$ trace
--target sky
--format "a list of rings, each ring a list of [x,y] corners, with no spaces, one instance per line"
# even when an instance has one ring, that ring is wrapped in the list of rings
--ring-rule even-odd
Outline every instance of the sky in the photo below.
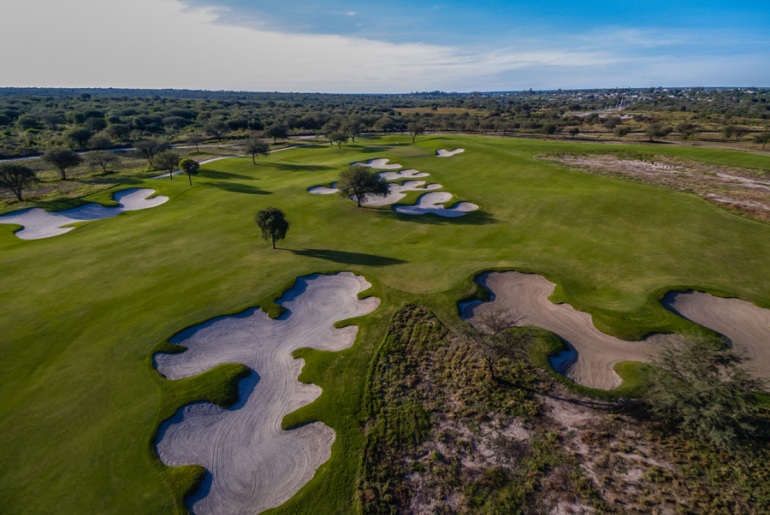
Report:
[[[766,0],[737,2],[650,0],[644,2],[570,1],[530,2],[491,0],[480,2],[458,1],[391,0],[387,2],[283,0],[4,0],[0,6],[0,87],[93,87],[325,92],[332,93],[405,93],[415,91],[500,91],[632,87],[770,87],[770,12]]]

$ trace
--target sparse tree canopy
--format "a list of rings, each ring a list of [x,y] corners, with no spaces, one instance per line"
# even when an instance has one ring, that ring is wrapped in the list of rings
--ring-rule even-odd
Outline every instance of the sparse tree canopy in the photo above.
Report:
[[[199,149],[199,145],[205,140],[203,136],[199,133],[193,132],[186,137],[186,143],[190,145],[194,145],[197,152]]]
[[[114,152],[98,151],[93,151],[86,154],[85,160],[91,170],[97,171],[106,172],[108,168],[116,166],[120,162],[120,158]]]
[[[35,172],[26,166],[14,163],[4,163],[0,165],[0,187],[10,190],[14,193],[18,201],[23,201],[22,197],[23,191],[38,182]]]
[[[204,126],[204,131],[210,136],[216,138],[219,142],[226,133],[230,131],[230,127],[220,120],[211,120]]]
[[[81,156],[69,149],[65,148],[51,148],[42,155],[42,160],[57,168],[60,174],[62,180],[66,180],[66,170],[77,166],[81,164],[83,160]]]
[[[764,133],[757,134],[752,137],[753,142],[757,144],[761,144],[762,145],[762,149],[764,149],[767,143],[770,142],[770,132],[762,132]]]
[[[93,132],[86,128],[78,127],[80,128],[74,128],[64,133],[65,138],[78,147],[82,150],[85,150],[91,137],[93,136]]]
[[[274,139],[274,143],[276,143],[278,139],[284,139],[288,137],[288,128],[284,125],[279,124],[275,124],[268,127],[264,132],[265,137]]]
[[[417,136],[424,134],[425,130],[423,126],[417,123],[409,123],[407,129],[412,138],[412,142],[414,143]]]
[[[694,137],[698,129],[698,128],[695,124],[685,122],[686,123],[681,123],[676,126],[675,129],[681,136],[683,140],[687,140]]]
[[[342,144],[348,142],[348,137],[345,132],[340,130],[341,131],[334,131],[328,136],[331,143],[336,143],[340,149]]]
[[[752,377],[742,366],[747,360],[731,350],[716,350],[701,341],[691,341],[677,347],[670,345],[663,347],[654,361],[658,369],[647,395],[647,401],[654,416],[670,428],[678,430],[684,434],[726,448],[737,448],[747,439],[759,436],[763,429],[756,416],[753,405],[757,402],[754,393],[764,388],[763,382]]]
[[[355,142],[355,139],[360,136],[361,132],[363,129],[363,125],[360,121],[356,120],[350,120],[345,124],[344,124],[342,129],[345,133],[349,135],[352,141]]]
[[[90,138],[88,146],[93,149],[100,150],[108,149],[112,147],[112,143],[110,139],[107,135],[101,133],[97,134]]]
[[[251,138],[243,145],[244,151],[246,155],[251,155],[254,164],[256,164],[255,157],[259,155],[260,156],[267,156],[269,153],[269,144],[257,138]]]
[[[728,139],[731,138],[735,135],[736,131],[736,126],[734,125],[726,125],[721,131],[724,137]]]
[[[646,128],[645,133],[648,137],[650,142],[651,142],[658,138],[664,138],[674,130],[670,127],[665,127],[659,123],[650,123]]]
[[[367,167],[359,166],[351,166],[340,173],[339,180],[336,186],[341,196],[346,197],[354,195],[356,199],[358,207],[369,198],[374,197],[386,197],[389,193],[389,187],[386,181],[380,177],[377,173]]]
[[[580,129],[577,127],[572,127],[569,131],[570,136],[574,139],[574,137],[580,133]]]
[[[615,128],[614,132],[614,136],[620,138],[624,138],[630,131],[630,127],[619,126]]]
[[[275,241],[285,239],[290,224],[285,218],[284,212],[278,208],[268,207],[258,212],[255,218],[255,222],[260,229],[262,238],[266,241],[271,240],[273,249],[276,248]]]
[[[541,130],[543,133],[550,136],[558,132],[559,128],[558,125],[552,123],[548,123],[543,126]]]
[[[179,163],[179,167],[188,177],[191,187],[192,183],[191,177],[198,174],[200,165],[199,163],[191,159],[182,159]]]
[[[160,170],[168,171],[170,179],[173,180],[173,172],[177,171],[180,163],[180,156],[174,152],[169,150],[165,150],[155,155],[154,159],[155,167]]]
[[[170,144],[166,142],[152,139],[147,139],[145,140],[137,141],[134,145],[136,153],[147,160],[151,166],[154,166],[154,159],[157,154],[171,148]]]

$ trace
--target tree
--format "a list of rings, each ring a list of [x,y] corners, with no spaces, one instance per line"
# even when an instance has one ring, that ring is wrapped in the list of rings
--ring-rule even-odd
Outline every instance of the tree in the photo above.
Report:
[[[734,136],[736,131],[736,126],[732,125],[727,125],[723,127],[722,131],[721,131],[724,137],[728,139]]]
[[[670,127],[665,127],[659,123],[650,123],[646,128],[645,133],[648,137],[650,142],[653,142],[655,138],[664,138],[674,130]]]
[[[57,168],[61,176],[61,180],[66,180],[66,170],[77,166],[81,164],[83,160],[81,156],[69,149],[65,148],[52,148],[43,153],[42,160]]]
[[[675,130],[681,135],[682,139],[686,141],[691,138],[693,138],[696,133],[698,129],[696,125],[690,123],[684,122],[676,125]]]
[[[199,150],[199,146],[204,140],[203,136],[200,133],[194,132],[189,134],[186,138],[186,143],[190,145],[194,145],[197,151]]]
[[[569,132],[570,136],[574,139],[575,136],[579,134],[580,130],[579,128],[575,127],[574,127],[569,130]]]
[[[177,171],[180,163],[180,156],[175,152],[168,150],[163,151],[154,156],[155,167],[160,170],[168,171],[170,179],[173,180],[173,172]]]
[[[554,134],[558,132],[559,128],[556,124],[550,123],[548,123],[543,126],[541,130],[543,133],[549,136]]]
[[[192,183],[191,176],[199,174],[199,163],[193,160],[188,158],[189,159],[182,159],[179,163],[179,167],[188,177],[191,187]]]
[[[93,132],[89,129],[80,127],[71,129],[64,134],[65,138],[75,145],[79,147],[81,150],[85,150],[90,139],[93,136]]]
[[[389,193],[389,187],[386,181],[380,177],[377,173],[367,167],[359,166],[352,166],[341,172],[336,186],[341,196],[346,197],[351,195],[355,195],[358,207],[370,197],[386,197]]]
[[[166,150],[170,149],[170,145],[166,142],[152,139],[147,139],[135,142],[134,147],[136,152],[142,157],[148,160],[150,165],[154,166],[153,160],[157,154]]]
[[[125,137],[129,134],[131,129],[128,125],[117,123],[119,124],[112,124],[107,127],[105,131],[111,138],[116,139],[121,139]]]
[[[614,135],[615,137],[624,138],[630,132],[630,128],[621,126],[617,126],[614,131]]]
[[[361,132],[363,129],[363,125],[360,121],[354,120],[350,120],[344,124],[342,128],[350,137],[353,142],[355,142],[355,139],[360,136]]]
[[[342,144],[348,142],[348,137],[346,133],[342,131],[334,131],[328,136],[331,143],[336,143],[340,149]]]
[[[93,149],[101,150],[106,149],[112,147],[112,143],[110,139],[107,135],[101,133],[93,136],[89,141],[89,147]]]
[[[120,158],[113,152],[99,151],[93,151],[86,154],[85,160],[87,164],[92,170],[96,171],[101,170],[104,174],[110,166],[115,166],[120,162]]]
[[[18,201],[22,201],[23,190],[28,189],[34,184],[39,181],[34,171],[26,166],[14,163],[4,163],[0,165],[0,187],[10,190],[14,193]]]
[[[222,138],[230,129],[225,123],[220,120],[211,120],[204,126],[204,131],[210,136],[215,138],[220,142]]]
[[[409,123],[407,129],[412,138],[412,142],[414,143],[417,136],[424,134],[425,128],[421,125],[417,123]]]
[[[765,145],[769,142],[770,142],[770,132],[762,132],[764,133],[757,134],[752,137],[753,142],[762,145],[762,149],[765,149]]]
[[[732,349],[716,350],[702,341],[690,341],[676,347],[671,344],[663,347],[653,361],[657,368],[646,398],[653,416],[665,425],[686,435],[726,448],[737,448],[743,440],[759,436],[762,429],[752,406],[756,403],[754,392],[764,389],[764,382],[750,376],[742,366],[748,358],[738,356]]]
[[[746,128],[738,126],[737,125],[734,132],[736,139],[740,139],[744,137],[748,132]]]
[[[267,128],[264,132],[265,137],[274,139],[275,144],[279,138],[284,139],[288,137],[288,129],[285,125],[277,124],[273,124]]]
[[[28,114],[23,114],[17,119],[16,124],[19,130],[25,131],[29,129],[38,129],[40,124],[38,118],[32,115]]]
[[[284,240],[290,225],[285,218],[285,214],[278,208],[268,207],[264,210],[261,210],[256,214],[255,221],[261,232],[261,236],[265,241],[272,240],[272,249],[276,248],[275,244],[276,240]]]
[[[251,155],[254,164],[256,164],[255,157],[258,155],[263,156],[267,156],[269,153],[269,144],[257,138],[251,138],[243,145],[244,151],[246,155]]]

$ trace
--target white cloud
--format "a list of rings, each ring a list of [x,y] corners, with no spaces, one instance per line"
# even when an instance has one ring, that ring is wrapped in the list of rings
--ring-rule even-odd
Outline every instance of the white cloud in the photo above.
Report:
[[[354,11],[349,11],[345,14],[348,16],[355,16],[357,13]]]
[[[0,46],[7,50],[0,54],[0,81],[2,86],[81,87],[114,87],[253,90],[257,91],[394,92],[441,89],[449,91],[517,89],[523,87],[545,88],[537,82],[561,81],[555,88],[613,86],[619,76],[624,85],[648,85],[648,81],[636,71],[639,58],[619,57],[622,52],[593,47],[546,50],[531,44],[490,51],[419,43],[394,43],[334,35],[288,34],[269,30],[267,20],[255,20],[247,26],[221,24],[222,11],[212,8],[189,8],[177,0],[136,0],[129,2],[113,0],[25,0],[0,3]],[[671,84],[655,72],[658,84]],[[678,70],[669,68],[667,77],[677,77]],[[692,72],[700,77],[701,67]],[[644,35],[634,34],[639,42]]]

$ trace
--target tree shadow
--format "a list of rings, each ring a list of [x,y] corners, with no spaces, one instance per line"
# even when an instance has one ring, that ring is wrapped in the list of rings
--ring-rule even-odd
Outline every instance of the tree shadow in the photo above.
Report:
[[[339,251],[323,249],[314,249],[294,250],[286,249],[296,255],[328,260],[338,263],[354,265],[365,265],[375,267],[387,266],[408,263],[408,261],[389,257],[363,253]]]
[[[253,186],[238,183],[224,182],[212,182],[208,185],[229,192],[249,194],[260,195],[267,195],[272,194],[272,192],[266,191]]]
[[[482,210],[472,211],[460,217],[443,217],[432,213],[420,215],[409,215],[396,212],[390,205],[391,209],[373,208],[368,208],[362,205],[362,208],[376,210],[378,215],[382,218],[395,219],[401,221],[430,225],[489,225],[499,222],[496,218],[487,212]]]
[[[230,180],[234,179],[247,180],[258,180],[258,178],[246,175],[210,170],[206,169],[205,172],[201,173],[201,176],[207,178],[221,180]]]
[[[312,172],[332,170],[338,170],[343,167],[337,167],[322,165],[301,165],[285,163],[267,163],[269,167],[284,171],[299,172]]]

